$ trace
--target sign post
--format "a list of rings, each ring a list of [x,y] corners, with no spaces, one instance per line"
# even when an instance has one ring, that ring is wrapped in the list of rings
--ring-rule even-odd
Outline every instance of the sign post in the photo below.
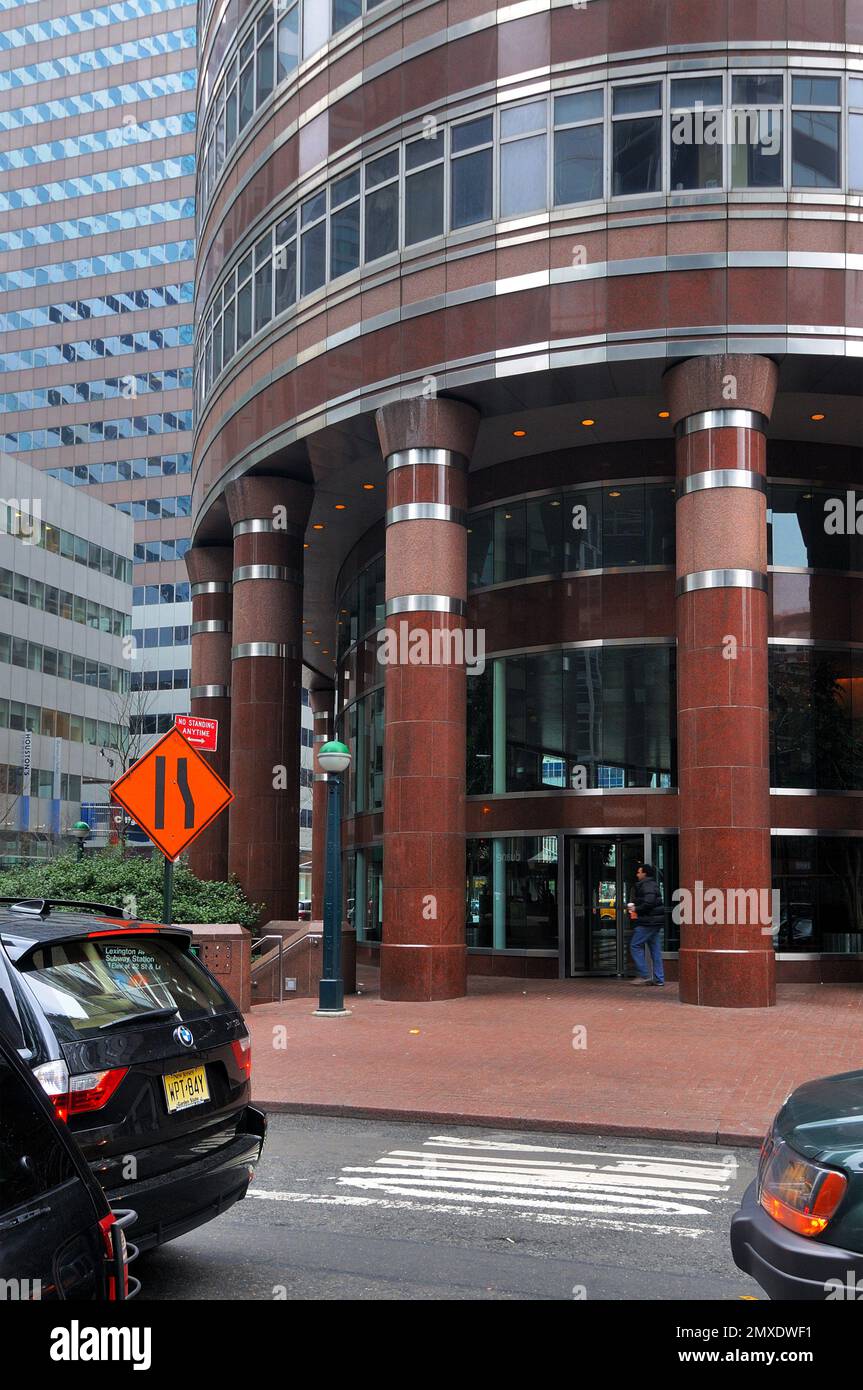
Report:
[[[176,728],[172,728],[146,751],[110,789],[111,799],[123,808],[146,833],[164,856],[163,901],[163,922],[170,926],[173,913],[173,872],[175,860],[234,799],[233,793],[201,754]]]

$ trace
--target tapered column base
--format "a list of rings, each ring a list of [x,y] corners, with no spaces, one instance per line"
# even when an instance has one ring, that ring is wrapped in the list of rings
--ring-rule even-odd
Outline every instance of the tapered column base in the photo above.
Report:
[[[436,945],[390,944],[384,943],[381,947],[381,999],[393,1001],[431,1001],[462,997],[466,992],[466,949],[464,945]]]
[[[684,947],[679,952],[679,987],[681,1003],[720,1008],[762,1008],[775,1006],[776,1001],[776,976],[775,957],[772,947],[761,949],[716,950]]]

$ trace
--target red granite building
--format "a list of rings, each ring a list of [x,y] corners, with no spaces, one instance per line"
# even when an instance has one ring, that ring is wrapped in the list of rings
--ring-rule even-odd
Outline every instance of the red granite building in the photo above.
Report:
[[[234,870],[271,917],[293,917],[297,868],[295,769],[301,664],[312,668],[317,731],[332,728],[352,746],[344,830],[345,910],[364,958],[379,962],[384,998],[438,999],[464,993],[468,974],[623,975],[630,969],[628,903],[639,861],[654,863],[668,912],[664,946],[687,1003],[769,1006],[778,980],[860,979],[863,845],[863,553],[855,515],[861,463],[863,0],[592,0],[494,8],[487,0],[227,2],[201,12],[193,503],[193,708],[231,721],[224,766],[238,797],[208,850],[212,871]]]

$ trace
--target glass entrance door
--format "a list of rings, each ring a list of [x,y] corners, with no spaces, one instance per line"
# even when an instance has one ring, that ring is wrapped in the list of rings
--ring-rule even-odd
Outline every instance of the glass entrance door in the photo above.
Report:
[[[636,868],[644,857],[644,838],[639,835],[622,837],[568,837],[569,883],[568,911],[570,924],[568,973],[574,975],[586,974],[622,976],[634,974],[629,948],[633,926],[625,907],[633,898]]]

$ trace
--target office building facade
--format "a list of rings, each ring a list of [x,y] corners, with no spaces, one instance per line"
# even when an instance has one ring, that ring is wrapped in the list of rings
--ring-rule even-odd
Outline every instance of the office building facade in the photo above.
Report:
[[[82,491],[71,497],[62,485],[19,461],[0,456],[0,862],[11,863],[46,857],[75,842],[69,834],[84,813],[93,830],[92,844],[108,842],[111,833],[108,803],[109,767],[126,743],[123,731],[129,678],[126,648],[131,636],[132,521]]]
[[[863,5],[859,0],[732,0],[721,6],[672,0],[592,0],[494,8],[484,0],[420,3],[231,3],[204,8],[201,37],[191,580],[201,634],[192,653],[198,713],[218,707],[231,728],[230,773],[237,797],[216,854],[277,917],[287,915],[284,885],[296,876],[295,809],[272,777],[299,722],[301,664],[310,668],[315,729],[338,731],[353,748],[343,840],[347,909],[366,957],[380,962],[383,996],[430,999],[463,993],[468,972],[563,976],[626,973],[635,865],[654,862],[671,915],[664,941],[688,1003],[769,1006],[777,981],[861,977],[861,542],[855,512],[861,460]]]

